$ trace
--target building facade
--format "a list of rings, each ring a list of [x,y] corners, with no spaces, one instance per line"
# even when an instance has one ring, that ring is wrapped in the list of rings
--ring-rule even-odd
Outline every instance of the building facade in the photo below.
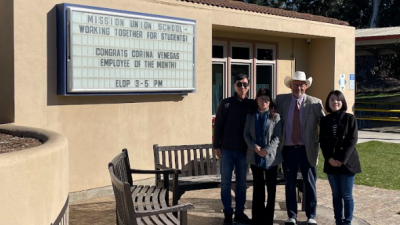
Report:
[[[153,169],[153,144],[166,145],[177,145],[210,143],[212,134],[211,119],[220,100],[233,94],[232,77],[240,72],[250,74],[251,85],[248,97],[253,97],[259,87],[268,87],[274,96],[291,91],[284,85],[283,79],[297,70],[305,71],[308,77],[313,77],[313,84],[306,92],[323,100],[332,89],[342,89],[350,106],[354,105],[354,91],[349,85],[349,75],[354,74],[355,46],[355,29],[343,21],[227,0],[170,0],[100,1],[90,0],[86,1],[72,0],[67,3],[94,7],[183,19],[195,21],[194,69],[195,79],[195,92],[167,94],[163,93],[110,95],[105,94],[83,95],[60,95],[57,90],[58,78],[57,58],[59,55],[57,29],[57,5],[63,3],[55,0],[30,1],[26,0],[15,0],[0,2],[0,26],[2,30],[0,37],[0,66],[1,70],[0,95],[0,122],[42,128],[58,132],[66,136],[69,142],[70,193],[110,185],[107,163],[123,148],[129,148],[132,168]],[[340,79],[348,81],[343,84]],[[143,176],[134,179],[147,178]]]

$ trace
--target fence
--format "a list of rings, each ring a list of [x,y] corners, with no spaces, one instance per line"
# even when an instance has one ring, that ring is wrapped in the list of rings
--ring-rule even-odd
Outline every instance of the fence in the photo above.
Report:
[[[400,103],[375,102],[356,102],[355,114],[357,118],[358,124],[359,129],[371,127],[370,121],[375,121],[396,122],[400,122]]]

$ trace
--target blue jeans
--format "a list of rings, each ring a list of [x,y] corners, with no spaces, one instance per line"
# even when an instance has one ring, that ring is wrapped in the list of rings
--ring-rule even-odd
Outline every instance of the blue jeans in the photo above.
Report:
[[[223,205],[224,209],[224,213],[228,213],[233,214],[232,202],[231,195],[231,185],[232,173],[235,167],[236,182],[235,197],[236,206],[235,209],[235,213],[240,213],[244,211],[244,205],[246,201],[246,178],[248,167],[246,160],[246,152],[233,151],[222,149],[222,156],[220,168],[221,170],[221,198]]]
[[[334,213],[334,217],[336,221],[336,225],[351,225],[353,215],[354,205],[352,193],[355,175],[332,174],[327,174],[330,185],[332,190],[332,194]],[[344,210],[344,218],[343,215],[343,208]]]
[[[297,207],[296,190],[297,172],[299,167],[300,169],[305,187],[305,209],[307,218],[315,219],[316,214],[317,202],[316,183],[317,177],[317,173],[316,166],[312,167],[308,161],[305,146],[297,148],[293,146],[284,146],[282,153],[284,161],[283,166],[285,178],[285,192],[287,213],[289,218],[297,219]]]

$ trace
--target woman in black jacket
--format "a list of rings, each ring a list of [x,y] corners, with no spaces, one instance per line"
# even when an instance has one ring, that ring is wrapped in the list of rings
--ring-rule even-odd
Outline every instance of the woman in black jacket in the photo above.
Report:
[[[361,168],[358,154],[355,148],[358,138],[358,131],[356,119],[354,115],[347,113],[347,104],[344,96],[341,91],[336,90],[330,92],[326,100],[325,107],[330,114],[321,119],[320,128],[320,144],[325,160],[324,167],[324,171],[327,175],[332,191],[334,213],[334,217],[336,221],[336,225],[350,225],[352,219],[354,207],[352,192],[354,182],[355,174],[361,172]]]

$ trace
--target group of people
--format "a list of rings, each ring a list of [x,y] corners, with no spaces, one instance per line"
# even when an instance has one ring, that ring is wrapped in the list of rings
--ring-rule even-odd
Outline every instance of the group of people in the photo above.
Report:
[[[325,105],[326,110],[329,114],[325,117],[324,108],[320,99],[305,94],[306,89],[312,85],[312,78],[306,78],[306,74],[299,70],[291,76],[285,77],[284,84],[291,89],[291,93],[278,95],[274,103],[269,89],[261,88],[257,91],[255,101],[246,97],[250,84],[248,75],[242,74],[236,76],[234,82],[235,94],[221,101],[218,108],[215,119],[213,145],[217,155],[221,160],[221,197],[224,215],[224,225],[229,225],[236,221],[246,224],[259,225],[273,225],[274,215],[278,164],[282,164],[285,181],[285,195],[288,220],[284,224],[293,225],[297,224],[297,205],[296,192],[297,172],[301,171],[305,188],[305,212],[308,225],[316,225],[317,192],[316,188],[318,152],[320,146],[324,157],[324,171],[327,175],[332,191],[334,214],[336,225],[351,225],[354,206],[352,192],[355,174],[361,172],[360,162],[355,148],[358,136],[357,124],[354,115],[346,113],[347,105],[344,95],[339,90],[331,91],[327,97]],[[246,196],[246,177],[249,163],[253,176],[252,220],[248,218],[244,211]],[[231,182],[233,170],[236,176],[235,211],[232,207],[231,192]],[[267,190],[267,200],[266,200],[265,186]]]

